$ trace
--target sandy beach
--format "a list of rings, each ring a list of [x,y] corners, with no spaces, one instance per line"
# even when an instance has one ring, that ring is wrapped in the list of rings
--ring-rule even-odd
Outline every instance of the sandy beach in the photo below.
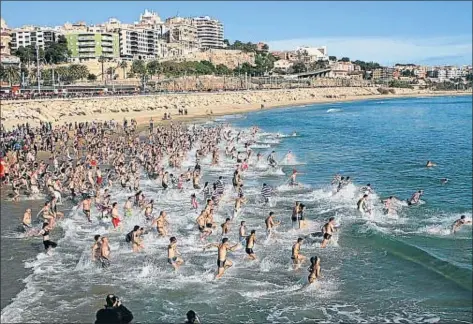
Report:
[[[372,99],[384,99],[393,98],[456,95],[468,95],[472,92],[443,92],[426,90],[394,89],[395,94],[383,95],[375,88],[349,87],[334,87],[332,88],[320,88],[249,91],[209,93],[164,94],[158,95],[140,96],[66,99],[1,101],[1,117],[2,123],[7,129],[19,123],[29,122],[34,125],[41,121],[66,122],[76,122],[98,120],[120,120],[124,118],[135,118],[139,124],[146,123],[152,116],[156,121],[160,121],[164,113],[171,113],[173,120],[181,120],[208,117],[211,112],[215,116],[242,113],[261,109],[262,104],[264,109],[320,103],[350,101]],[[188,116],[178,116],[178,108],[188,109]]]

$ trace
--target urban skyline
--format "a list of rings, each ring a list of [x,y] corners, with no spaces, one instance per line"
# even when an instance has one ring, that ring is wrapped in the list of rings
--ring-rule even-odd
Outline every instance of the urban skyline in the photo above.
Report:
[[[19,27],[23,25],[55,26],[67,22],[84,21],[88,24],[97,24],[114,17],[124,22],[133,22],[144,8],[155,11],[163,18],[175,16],[210,16],[219,20],[225,25],[225,39],[255,42],[264,41],[270,46],[271,50],[287,50],[302,46],[328,46],[332,55],[342,56],[369,61],[376,61],[385,65],[392,65],[396,63],[414,63],[430,65],[444,65],[449,64],[460,65],[471,64],[472,49],[471,22],[471,2],[391,2],[387,3],[365,2],[242,2],[155,2],[118,2],[111,6],[109,2],[32,2],[28,12],[18,11],[20,2],[2,2],[2,16],[11,27]],[[296,22],[289,18],[298,8],[300,18]],[[308,19],[310,13],[325,12],[316,19]],[[425,19],[421,16],[431,17],[441,15],[443,19]],[[282,18],[290,22],[282,26]],[[59,15],[51,14],[51,10],[62,13]],[[348,12],[356,12],[355,18]],[[245,24],[241,20],[241,16],[245,16]]]

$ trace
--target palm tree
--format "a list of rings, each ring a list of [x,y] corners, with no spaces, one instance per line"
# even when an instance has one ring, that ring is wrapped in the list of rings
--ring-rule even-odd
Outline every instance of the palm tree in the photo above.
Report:
[[[7,66],[4,70],[5,77],[6,77],[10,84],[10,86],[12,86],[14,82],[19,81],[20,79],[20,70],[18,67],[14,66]]]
[[[126,79],[126,70],[128,66],[128,63],[125,61],[121,61],[119,65],[120,68],[123,69],[123,78]]]
[[[115,73],[116,68],[114,67],[109,67],[108,69],[107,67],[106,74],[109,75],[110,79],[111,80],[112,80]]]

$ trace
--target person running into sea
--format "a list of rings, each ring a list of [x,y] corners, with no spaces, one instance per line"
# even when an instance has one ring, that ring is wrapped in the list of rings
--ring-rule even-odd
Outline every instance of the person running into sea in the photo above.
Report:
[[[316,280],[317,279],[321,277],[321,273],[320,260],[321,259],[316,256],[314,256],[310,258],[310,262],[311,264],[309,268],[308,269],[309,273],[308,280],[309,284],[311,284],[315,282]]]
[[[101,242],[100,253],[100,257],[99,259],[103,268],[107,268],[110,264],[110,250],[109,241],[107,237],[102,237]]]
[[[91,211],[90,213],[91,205],[91,198],[92,197],[88,196],[83,200],[82,204],[83,212],[85,215],[88,221],[88,222],[92,222],[91,219]]]
[[[42,229],[38,234],[38,236],[43,236],[43,244],[47,255],[51,255],[51,249],[57,247],[57,243],[54,242],[50,240],[50,233],[51,227],[48,223],[44,223],[42,227]]]
[[[158,217],[155,222],[158,234],[161,236],[167,236],[168,232],[167,231],[168,222],[166,218],[167,214],[165,211],[161,211]]]
[[[466,216],[465,215],[461,215],[460,219],[458,219],[453,223],[452,228],[452,234],[455,234],[462,226],[467,224],[471,224],[473,222],[470,220],[466,220]]]
[[[122,228],[121,220],[118,213],[118,203],[116,202],[115,201],[112,205],[112,210],[111,214],[112,220],[112,224],[115,230],[118,228]]]
[[[144,248],[142,236],[144,232],[144,228],[139,228],[138,230],[134,231],[133,230],[132,239],[132,248],[133,252],[138,252],[143,250]]]
[[[216,243],[210,244],[205,247],[204,246],[204,250],[210,247],[217,247],[218,249],[218,253],[217,264],[218,268],[217,273],[215,279],[220,279],[228,268],[230,268],[233,264],[231,260],[227,259],[227,252],[230,251],[235,251],[238,245],[238,244],[231,246],[228,240],[228,238],[223,238],[221,243]]]
[[[334,217],[330,217],[327,223],[322,227],[323,239],[323,240],[320,247],[323,248],[325,248],[330,240],[332,236],[334,231],[336,230],[335,227],[335,219]]]
[[[278,165],[277,164],[275,156],[275,151],[272,151],[268,157],[267,156],[267,161],[270,166],[274,168]]]
[[[273,229],[274,228],[279,225],[280,225],[280,221],[274,221],[273,216],[274,218],[274,212],[270,212],[268,217],[265,219],[266,231],[268,239],[271,236]]]
[[[230,218],[226,218],[225,222],[222,224],[221,225],[222,232],[221,235],[222,238],[228,236],[230,229],[230,222],[231,222]]]
[[[263,183],[263,186],[261,190],[261,194],[263,198],[264,204],[265,205],[270,204],[270,200],[273,192],[273,190],[270,186],[265,183]]]
[[[132,216],[133,198],[131,195],[126,201],[124,205],[124,215],[125,217],[129,217]]]
[[[29,233],[32,229],[32,225],[31,214],[32,211],[29,207],[25,212],[22,219],[22,226],[25,233]]]
[[[246,245],[246,228],[245,221],[241,221],[239,231],[239,244],[244,245]]]
[[[92,246],[92,252],[91,257],[92,261],[96,261],[99,260],[101,253],[101,236],[99,235],[95,235],[94,238],[94,243]]]
[[[300,253],[301,248],[303,240],[304,239],[299,237],[297,240],[297,242],[293,245],[292,250],[292,254],[291,258],[293,263],[293,266],[295,270],[299,269],[303,261],[304,262],[306,258],[306,257]]]
[[[251,230],[251,234],[247,237],[246,243],[246,247],[245,251],[248,255],[248,257],[252,260],[256,260],[256,256],[253,250],[254,246],[254,245],[256,242],[256,232],[255,230]]]
[[[181,255],[177,249],[177,240],[174,236],[170,238],[170,243],[167,248],[168,252],[168,263],[172,265],[175,271],[177,271],[180,266],[184,261],[180,257]]]

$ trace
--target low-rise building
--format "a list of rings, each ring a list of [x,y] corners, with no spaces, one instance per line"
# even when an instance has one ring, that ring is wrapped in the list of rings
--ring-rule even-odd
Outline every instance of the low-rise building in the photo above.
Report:
[[[274,69],[277,69],[281,70],[286,71],[294,65],[294,63],[288,60],[284,59],[281,59],[274,62]]]
[[[0,57],[0,62],[4,67],[11,66],[19,67],[20,65],[20,58],[15,56],[6,54],[2,54]]]
[[[70,32],[65,35],[67,42],[67,46],[71,53],[71,61],[80,62],[97,59],[101,57],[108,59],[118,58],[120,55],[119,38],[117,33],[105,33],[83,32]]]

